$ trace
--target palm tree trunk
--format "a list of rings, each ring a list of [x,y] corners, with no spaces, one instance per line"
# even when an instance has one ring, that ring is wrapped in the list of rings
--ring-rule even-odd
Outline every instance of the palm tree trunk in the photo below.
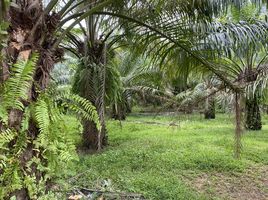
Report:
[[[245,122],[245,128],[249,130],[261,130],[262,127],[261,116],[259,105],[259,102],[257,94],[254,94],[254,96],[255,97],[246,99],[245,108],[246,121]]]
[[[205,108],[204,115],[205,119],[215,119],[215,102],[214,97],[208,97],[206,100],[205,104]]]
[[[101,130],[98,130],[96,125],[95,122],[84,119],[82,123],[83,125],[82,144],[86,151],[87,150],[91,150],[93,151],[100,150],[106,146],[108,145],[108,139],[106,125],[104,121],[103,123],[101,119]],[[100,117],[100,112],[98,109],[97,111],[99,114]]]
[[[83,147],[84,147],[88,150],[92,150],[94,151],[99,149],[101,145],[101,148],[107,145],[108,140],[107,142],[106,127],[104,126],[102,126],[100,133],[96,126],[96,124],[92,121],[84,120],[83,123],[83,133],[82,137],[83,141]]]
[[[112,108],[111,117],[116,120],[125,120],[126,118],[126,107],[125,109],[124,105],[118,104],[116,108],[116,105],[114,104],[113,103]]]
[[[17,1],[18,7],[12,6],[9,10],[9,19],[10,27],[8,30],[8,46],[4,49],[6,53],[6,59],[1,69],[3,77],[0,81],[5,82],[9,77],[9,72],[12,65],[20,59],[27,61],[33,52],[38,52],[39,56],[39,61],[38,61],[33,79],[35,83],[27,93],[28,97],[27,102],[24,102],[24,106],[26,107],[35,102],[39,95],[38,91],[43,90],[48,86],[50,77],[49,74],[53,67],[55,62],[61,57],[63,52],[58,49],[51,51],[50,47],[54,41],[53,34],[56,29],[56,26],[59,20],[56,14],[46,16],[45,20],[39,20],[42,16],[43,11],[42,0],[26,0],[22,1]],[[28,166],[30,160],[35,157],[40,159],[42,164],[46,165],[46,161],[39,152],[43,152],[40,148],[37,152],[34,142],[38,137],[39,133],[39,129],[34,119],[30,119],[29,124],[29,131],[26,133],[29,140],[24,151],[20,153],[18,160],[21,171],[24,172],[21,176],[22,181],[24,181],[25,175],[30,175],[35,178],[38,183],[41,180],[44,174],[39,171],[37,165],[34,163]],[[9,113],[8,127],[15,130],[20,131],[23,113],[24,112],[12,108]],[[17,200],[26,200],[30,199],[28,189],[24,186],[20,189],[18,189],[9,193],[8,200],[11,196],[15,196]],[[17,140],[10,142],[10,149],[13,150]],[[38,26],[34,25],[38,22]],[[53,21],[53,24],[48,22]]]
[[[89,61],[83,63],[83,67],[87,68],[91,70],[90,77],[85,77],[87,78],[82,80],[77,80],[80,82],[78,90],[79,95],[80,95],[88,100],[96,107],[99,117],[101,125],[101,130],[98,130],[95,123],[91,121],[84,119],[82,123],[83,125],[83,134],[82,141],[83,147],[87,150],[99,150],[106,146],[108,143],[107,131],[105,123],[105,88],[106,82],[105,84],[106,56],[106,45],[100,41],[95,41],[95,44],[85,52],[87,52],[86,55],[90,58]],[[95,80],[93,82],[86,79]],[[94,66],[98,68],[93,70]],[[88,84],[94,84],[93,86]]]
[[[268,105],[265,104],[264,107],[264,111],[265,109],[266,114],[268,114]]]
[[[132,104],[131,101],[132,100],[127,99],[126,102],[126,113],[131,113],[132,111],[132,105],[130,104]]]

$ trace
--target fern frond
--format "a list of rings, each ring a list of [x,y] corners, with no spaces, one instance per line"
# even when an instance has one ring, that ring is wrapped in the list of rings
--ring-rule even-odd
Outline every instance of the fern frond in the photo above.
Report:
[[[31,113],[30,110],[31,112],[30,108],[26,108],[23,115],[23,119],[21,123],[21,132],[27,131],[29,127],[29,122]]]
[[[8,120],[8,114],[7,110],[3,105],[2,103],[0,106],[0,122],[6,124],[7,124]]]
[[[27,100],[28,98],[28,91],[32,83],[33,76],[38,58],[37,54],[33,54],[31,58],[32,59],[26,60],[28,61],[19,60],[11,69],[11,77],[6,81],[4,85],[4,89],[3,102],[7,108],[13,108],[22,110],[24,106],[23,105],[21,101],[22,100]]]
[[[17,134],[15,133],[17,132],[15,132],[10,129],[6,129],[6,130],[0,133],[0,149],[4,149],[6,145],[7,144],[13,140]]]
[[[36,120],[40,131],[39,138],[38,138],[40,143],[43,146],[47,146],[48,142],[47,140],[47,136],[49,133],[49,129],[50,121],[48,108],[47,104],[43,99],[39,99],[35,106],[34,112],[35,120]]]
[[[63,97],[64,103],[63,101],[63,105],[67,107],[72,111],[79,115],[81,117],[87,120],[93,121],[96,125],[98,130],[102,129],[101,128],[98,114],[95,107],[91,102],[84,98],[78,95],[72,94],[65,94]]]

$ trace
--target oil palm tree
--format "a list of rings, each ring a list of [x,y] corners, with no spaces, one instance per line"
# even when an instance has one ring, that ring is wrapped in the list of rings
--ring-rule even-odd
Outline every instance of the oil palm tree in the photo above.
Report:
[[[25,109],[9,109],[9,115],[8,128],[20,131],[25,110],[31,105],[35,104],[41,92],[47,88],[50,81],[50,73],[56,63],[61,60],[63,53],[63,49],[58,46],[67,32],[63,33],[58,37],[62,27],[69,21],[71,21],[68,26],[69,30],[91,13],[105,6],[109,5],[113,1],[95,1],[94,8],[85,11],[82,16],[69,16],[68,12],[85,1],[70,1],[65,4],[54,10],[59,2],[56,0],[51,0],[44,6],[42,0],[37,0],[15,1],[11,1],[10,7],[5,6],[6,1],[0,1],[1,15],[1,19],[5,19],[9,26],[7,29],[7,41],[5,47],[1,52],[4,57],[1,63],[1,83],[3,84],[10,79],[10,73],[13,65],[19,61],[24,60],[26,63],[35,51],[39,56],[32,76],[29,80],[30,90],[25,92],[27,99],[21,102]],[[35,142],[38,138],[41,129],[34,119],[31,119],[29,123],[29,129],[27,137],[31,138],[26,145],[24,151],[19,154],[18,160],[21,171],[28,172],[35,178],[37,182],[41,181],[45,175],[41,173],[39,169],[32,163],[29,168],[28,164],[34,157],[38,157],[42,164],[46,165],[46,159],[35,150]],[[19,200],[30,199],[28,189],[24,186],[13,190],[9,194],[14,196]],[[16,144],[16,139],[10,143],[11,150]],[[4,127],[1,120],[0,127],[2,132]],[[24,174],[25,179],[28,174]],[[43,149],[39,149],[41,153]]]
[[[95,15],[110,16],[120,18],[121,28],[126,34],[130,34],[138,46],[143,46],[143,49],[149,54],[154,55],[154,59],[163,63],[170,58],[169,55],[175,51],[181,51],[194,61],[199,63],[200,67],[209,71],[216,75],[226,86],[238,94],[236,99],[239,99],[242,88],[232,80],[225,76],[225,72],[220,70],[221,69],[220,64],[208,59],[206,54],[211,52],[201,53],[199,52],[204,52],[204,44],[201,51],[197,44],[201,40],[207,35],[208,31],[214,30],[218,27],[210,23],[211,19],[221,13],[226,12],[230,6],[234,6],[239,9],[246,3],[238,0],[232,1],[227,0],[217,1],[194,1],[190,0],[186,1],[177,1],[173,2],[162,1],[148,2],[140,0],[127,3],[118,1],[117,2],[122,8],[119,12],[112,10],[102,10],[94,12]],[[243,29],[245,34],[254,37],[253,29],[252,26],[250,30]],[[237,118],[240,118],[240,108],[238,103],[237,106]],[[241,129],[239,121],[238,119],[237,122],[237,133]],[[84,16],[85,12],[79,12],[77,16]],[[254,3],[260,3],[255,5],[261,5],[261,1],[251,1]],[[233,33],[232,37],[239,37],[239,34]],[[68,32],[70,28],[65,31]]]
[[[217,61],[222,63],[222,70],[225,71],[225,75],[231,79],[233,79],[233,82],[239,82],[241,87],[244,91],[245,97],[245,112],[246,116],[245,127],[252,130],[257,130],[261,129],[261,118],[259,106],[261,97],[260,94],[260,90],[261,86],[255,87],[255,90],[250,89],[252,84],[256,81],[258,76],[263,76],[263,72],[267,71],[266,67],[267,59],[266,40],[266,36],[265,34],[260,37],[256,34],[254,39],[247,39],[246,36],[240,35],[240,42],[236,43],[227,39],[229,33],[223,32],[221,33],[217,33],[213,36],[218,38],[212,41],[218,46],[216,48],[221,52],[220,59]],[[222,42],[221,37],[225,37],[225,42],[229,43],[223,47],[224,49],[220,47]],[[258,28],[263,29],[268,25],[264,23]]]
[[[136,41],[141,47],[143,43],[142,51],[150,55],[153,55],[154,59],[163,63],[169,62],[170,55],[174,55],[174,52],[182,51],[189,57],[198,64],[199,68],[209,71],[213,74],[228,88],[232,90],[235,94],[237,102],[235,107],[236,115],[236,149],[239,149],[240,144],[239,143],[241,135],[241,96],[245,88],[239,83],[239,80],[235,80],[230,76],[226,76],[226,69],[232,71],[234,67],[222,62],[218,62],[218,58],[220,54],[215,51],[219,46],[215,45],[212,49],[210,39],[212,38],[206,37],[212,33],[217,33],[215,39],[218,40],[219,35],[223,35],[228,38],[221,37],[222,41],[236,41],[236,44],[245,41],[255,41],[259,40],[265,42],[264,36],[266,33],[266,26],[265,22],[255,21],[257,23],[242,23],[238,24],[228,23],[230,24],[210,23],[209,20],[220,10],[214,10],[219,6],[236,6],[239,10],[243,5],[243,1],[234,1],[233,4],[228,1],[220,2],[217,4],[212,4],[215,6],[207,6],[206,3],[210,5],[209,2],[204,2],[195,1],[195,3],[187,3],[183,6],[177,5],[172,7],[172,12],[165,12],[157,7],[151,14],[153,18],[147,17],[145,21],[141,19],[146,15],[142,13],[140,18],[138,17],[134,19],[123,13],[115,13],[103,12],[98,14],[105,14],[120,17],[130,22],[126,25],[131,28],[138,34],[134,35]],[[228,43],[222,44],[224,52],[228,55]],[[187,14],[183,15],[183,11],[184,6],[189,9]],[[194,14],[206,10],[205,15]],[[162,5],[164,9],[170,3],[164,3]],[[221,33],[222,31],[228,33],[228,36]],[[236,150],[236,156],[238,157],[240,153]],[[207,8],[201,7],[206,4]],[[179,66],[183,68],[185,66]],[[243,43],[247,46],[248,44]]]
[[[198,21],[203,18],[211,18],[212,16],[228,6],[231,0],[213,1],[208,0],[204,2],[198,1],[178,1],[174,2],[164,1],[149,2],[141,0],[133,5],[129,2],[122,1],[106,0],[85,1],[85,0],[63,2],[56,0],[49,1],[45,7],[42,0],[12,0],[10,7],[4,15],[8,15],[7,19],[9,23],[7,42],[7,46],[3,52],[6,60],[2,65],[1,69],[2,73],[1,82],[5,82],[9,79],[11,66],[20,59],[28,60],[32,53],[36,52],[40,55],[31,80],[31,89],[27,92],[28,98],[23,104],[26,108],[37,101],[40,91],[47,89],[50,79],[50,73],[56,63],[62,58],[63,52],[59,45],[72,28],[84,19],[88,17],[89,27],[94,25],[94,15],[108,15],[122,18],[124,30],[130,30],[137,33],[137,40],[149,47],[151,52],[157,51],[157,55],[164,60],[167,56],[169,51],[175,48],[179,48],[201,63],[206,68],[213,72],[221,80],[229,87],[238,93],[241,88],[225,77],[224,73],[220,71],[202,55],[194,48],[193,41],[197,41],[194,33],[189,30],[189,23]],[[104,80],[105,67],[103,67],[106,59],[105,54],[106,44],[101,40],[97,40],[93,32],[90,37],[91,38],[90,45],[86,45],[86,55],[83,61],[86,66],[102,66],[93,76],[101,76],[100,80]],[[21,155],[20,164],[22,171],[28,171],[27,164],[35,154],[33,141],[38,137],[40,129],[34,120],[30,120],[28,136],[33,139],[27,145],[27,147]],[[19,129],[24,111],[15,109],[11,109],[9,115],[9,121],[8,126],[12,129]],[[25,186],[12,192],[17,199],[29,199],[28,189]],[[34,165],[31,172],[37,180],[41,180],[43,176]],[[98,141],[97,148],[101,148],[104,134],[98,132]],[[101,114],[99,115],[102,119],[104,108],[103,101],[97,100]],[[102,100],[104,97],[104,90],[102,86],[100,91]],[[3,11],[5,1],[1,0],[1,11]],[[70,24],[63,31],[62,28],[69,20]],[[120,12],[116,11],[122,7],[127,8]],[[235,0],[238,7],[242,1]],[[105,10],[104,7],[108,7],[112,10]],[[130,24],[125,24],[127,19]],[[44,159],[40,160],[45,163]]]
[[[73,53],[79,61],[79,64],[74,79],[73,91],[76,93],[92,102],[96,106],[102,126],[101,130],[97,130],[96,124],[92,121],[85,120],[83,123],[83,137],[82,141],[84,149],[99,150],[108,144],[107,136],[107,132],[105,124],[105,103],[107,88],[107,75],[111,69],[107,67],[107,59],[109,56],[109,51],[113,45],[112,34],[117,29],[118,25],[117,20],[111,17],[91,15],[84,20],[85,28],[80,24],[81,31],[77,33],[73,32],[69,32],[67,36],[70,40],[62,46]]]
[[[119,87],[114,90],[112,89],[109,91],[115,91],[110,96],[111,114],[113,119],[122,120],[126,119],[126,114],[131,111],[131,104],[137,95],[145,97],[145,96],[149,96],[154,99],[157,99],[156,94],[152,94],[156,91],[160,91],[161,84],[162,80],[162,72],[155,67],[151,66],[149,60],[139,55],[131,53],[129,47],[123,49],[119,52],[117,57],[110,62],[110,66],[118,71],[119,76],[113,76],[118,78],[118,80],[113,80],[113,78],[109,78],[115,82],[119,82]]]

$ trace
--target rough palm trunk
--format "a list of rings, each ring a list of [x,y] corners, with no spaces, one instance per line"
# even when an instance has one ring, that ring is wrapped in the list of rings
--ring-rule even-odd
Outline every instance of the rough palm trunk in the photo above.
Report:
[[[249,130],[261,130],[262,127],[261,116],[259,105],[259,101],[257,95],[255,94],[253,98],[250,98],[246,99],[245,108],[245,113],[246,119],[245,124],[245,128]]]
[[[131,100],[127,100],[126,107],[126,113],[131,113],[132,111],[132,109]]]
[[[105,124],[101,123],[101,129],[100,131],[98,130],[96,125],[95,122],[87,120],[83,120],[83,124],[82,143],[84,148],[88,150],[93,150],[93,151],[102,149],[104,147],[108,145],[107,129],[106,128]]]
[[[55,62],[62,56],[62,52],[56,49],[52,52],[50,48],[53,43],[53,34],[59,19],[55,13],[51,15],[42,15],[43,11],[42,0],[25,0],[23,1],[16,1],[19,7],[13,6],[9,9],[7,19],[9,20],[10,26],[8,29],[8,39],[7,46],[4,50],[6,58],[6,62],[3,63],[1,71],[3,75],[1,81],[4,82],[9,78],[9,72],[12,65],[20,59],[23,60],[28,60],[33,52],[37,52],[39,55],[39,60],[35,69],[35,73],[33,78],[34,83],[28,92],[28,100],[22,104],[26,107],[36,101],[39,95],[39,91],[45,89],[48,85],[50,77],[49,74],[53,67]],[[37,138],[39,134],[39,129],[35,121],[30,119],[28,135],[29,141],[24,151],[19,155],[19,163],[21,170],[27,174],[35,177],[37,181],[41,180],[43,175],[37,168],[36,164],[30,164],[30,171],[27,166],[29,162],[33,157],[37,157],[44,163],[46,163],[38,151],[34,150],[36,148],[34,142]],[[8,124],[9,128],[19,131],[21,127],[23,112],[12,108],[9,113],[9,117]],[[30,199],[28,190],[25,186],[20,189],[12,192],[9,196],[15,196],[17,200],[26,200]],[[16,144],[16,140],[10,143],[10,148],[13,149]]]
[[[118,104],[120,105],[115,106],[117,105],[112,105],[112,110],[111,117],[116,120],[125,120],[126,118],[126,114],[127,110],[124,105],[122,105]]]
[[[105,101],[104,103],[105,95],[105,79],[106,49],[106,45],[100,41],[94,41],[94,45],[86,50],[86,55],[88,59],[87,61],[83,63],[83,67],[88,69],[90,72],[89,77],[85,77],[85,78],[80,84],[78,90],[80,95],[85,98],[89,100],[96,108],[98,113],[101,125],[101,130],[98,130],[95,123],[93,121],[83,120],[83,147],[88,150],[99,150],[108,144],[107,130],[106,129],[104,112],[105,114]],[[90,81],[87,80],[90,79]]]
[[[215,119],[215,101],[213,97],[209,97],[207,98],[205,104],[206,102],[204,114],[205,119]]]
[[[257,87],[255,91],[251,91],[248,95],[245,102],[245,128],[249,130],[261,130],[262,126],[261,118],[260,107],[259,109],[260,101],[259,88]],[[251,82],[256,81],[257,77],[256,69],[253,69],[250,67],[245,70],[245,78],[247,83]]]
[[[96,150],[98,149],[100,144],[99,143],[99,133],[100,135],[98,128],[97,130],[96,124],[92,121],[85,120],[83,123],[83,146],[87,148],[85,149],[92,150]],[[105,126],[102,126],[101,135],[100,142],[101,140],[101,146],[105,146],[107,145],[106,128]]]

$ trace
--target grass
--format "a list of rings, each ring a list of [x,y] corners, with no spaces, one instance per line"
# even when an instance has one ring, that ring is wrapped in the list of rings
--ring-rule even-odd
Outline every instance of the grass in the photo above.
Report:
[[[243,187],[247,188],[242,180],[249,181],[255,184],[248,190],[256,190],[256,193],[264,194],[264,199],[267,191],[265,188],[266,179],[263,179],[263,173],[268,173],[268,121],[267,116],[263,121],[263,130],[255,132],[245,132],[243,136],[243,148],[242,157],[239,161],[233,158],[233,143],[234,127],[232,117],[218,113],[216,120],[204,120],[201,115],[178,116],[147,116],[133,115],[128,117],[121,127],[118,121],[108,121],[109,138],[110,146],[101,153],[93,155],[80,155],[80,160],[72,166],[70,166],[70,172],[64,178],[68,186],[77,187],[95,188],[116,191],[131,192],[143,194],[148,199],[185,199],[220,199],[231,198],[234,194],[228,190],[229,184],[234,184],[238,190]],[[73,138],[78,142],[80,137],[74,130]],[[168,126],[173,121],[179,126]],[[247,196],[242,196],[242,200],[248,198]],[[157,124],[147,123],[149,122],[156,122]],[[258,188],[254,187],[258,184]]]

